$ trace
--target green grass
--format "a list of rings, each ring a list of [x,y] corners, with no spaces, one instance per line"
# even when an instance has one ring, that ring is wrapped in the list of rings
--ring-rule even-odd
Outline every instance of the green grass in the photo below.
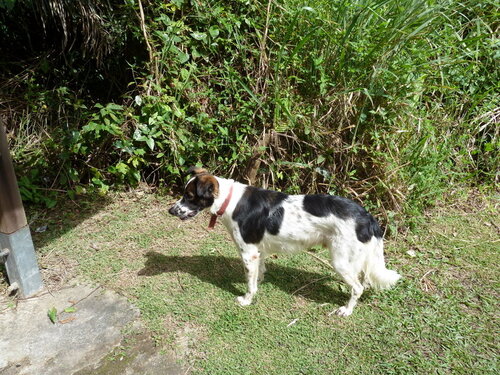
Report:
[[[328,314],[347,300],[347,290],[327,267],[306,253],[269,260],[268,272],[253,305],[241,309],[234,298],[246,291],[243,270],[233,245],[220,225],[212,232],[207,231],[208,217],[203,216],[185,224],[167,215],[168,199],[153,195],[137,197],[122,195],[98,204],[99,209],[67,207],[62,214],[41,216],[37,220],[50,224],[47,232],[34,235],[42,266],[48,268],[66,258],[77,264],[73,273],[122,293],[140,308],[144,320],[161,347],[174,349],[179,359],[196,374],[492,374],[498,372],[496,334],[499,328],[497,311],[499,283],[498,222],[493,200],[483,199],[459,208],[436,209],[423,218],[423,224],[413,233],[387,240],[386,255],[390,267],[402,272],[403,278],[395,289],[379,293],[366,292],[351,317],[343,318]],[[316,250],[316,256],[327,258],[326,251]]]

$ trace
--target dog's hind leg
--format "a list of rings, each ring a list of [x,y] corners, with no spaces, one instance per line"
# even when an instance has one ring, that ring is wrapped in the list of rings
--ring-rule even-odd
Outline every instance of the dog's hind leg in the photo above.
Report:
[[[266,257],[262,254],[260,254],[259,268],[258,277],[258,283],[260,283],[264,280],[264,276],[266,271],[265,263],[265,259]]]
[[[358,249],[352,248],[345,244],[343,249],[331,250],[332,256],[332,265],[337,273],[341,276],[344,281],[351,289],[351,295],[347,304],[337,309],[335,313],[340,316],[348,316],[352,314],[353,310],[364,290],[364,288],[359,279],[362,267],[362,263],[356,257],[356,253]]]
[[[337,272],[341,275],[342,279],[350,286],[351,290],[351,295],[349,300],[347,304],[337,309],[335,313],[340,316],[348,316],[352,314],[353,310],[364,290],[363,285],[359,282],[358,277],[348,272],[340,271],[336,268]]]
[[[253,298],[256,293],[258,288],[259,270],[259,266],[261,262],[261,254],[255,246],[246,246],[242,248],[240,254],[244,265],[247,281],[248,290],[246,294],[242,296],[237,297],[237,302],[242,306],[246,306],[251,304]]]

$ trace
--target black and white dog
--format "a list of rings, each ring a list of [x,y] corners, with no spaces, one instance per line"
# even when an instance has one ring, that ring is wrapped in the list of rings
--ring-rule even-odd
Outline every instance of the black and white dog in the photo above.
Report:
[[[382,232],[376,220],[363,208],[351,200],[336,196],[318,194],[314,195],[291,195],[250,186],[232,180],[217,177],[200,168],[190,168],[192,177],[186,185],[183,197],[170,208],[169,212],[183,220],[193,217],[208,207],[212,215],[209,227],[213,227],[218,216],[226,227],[240,251],[240,255],[244,264],[249,291],[236,299],[241,306],[249,305],[257,291],[259,282],[263,280],[265,269],[264,259],[272,253],[280,252],[287,253],[308,249],[316,245],[322,245],[330,251],[332,265],[336,271],[351,288],[351,296],[347,304],[336,310],[337,315],[346,316],[351,314],[356,303],[366,287],[380,289],[391,288],[401,276],[396,272],[387,269],[384,261]]]

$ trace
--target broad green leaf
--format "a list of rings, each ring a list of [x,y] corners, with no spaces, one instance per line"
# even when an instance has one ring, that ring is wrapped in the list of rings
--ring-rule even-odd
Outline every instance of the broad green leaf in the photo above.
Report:
[[[183,52],[179,50],[177,57],[178,62],[182,64],[188,61],[189,59],[189,54]]]
[[[194,39],[199,40],[205,40],[207,38],[207,34],[203,32],[194,32],[190,34]]]
[[[120,173],[124,175],[130,170],[129,166],[124,163],[120,162],[116,165],[116,170]]]
[[[123,108],[122,106],[114,103],[110,103],[105,107],[112,110],[122,110]]]
[[[51,322],[54,324],[57,322],[57,309],[55,307],[51,307],[53,308],[49,309],[47,314]]]
[[[154,149],[155,142],[153,138],[146,138],[145,141],[147,145],[148,145],[151,150],[155,150]]]
[[[142,135],[142,133],[140,129],[138,128],[136,128],[133,134],[133,139],[137,141],[139,141],[141,139]]]
[[[180,72],[182,78],[185,82],[189,77],[189,71],[183,68],[182,68]]]
[[[212,38],[216,38],[219,34],[220,32],[218,28],[214,26],[212,26],[209,28],[209,32]]]

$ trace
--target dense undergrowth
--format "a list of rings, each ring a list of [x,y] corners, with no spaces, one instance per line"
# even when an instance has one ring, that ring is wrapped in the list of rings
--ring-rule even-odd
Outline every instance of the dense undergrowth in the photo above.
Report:
[[[178,186],[187,165],[202,164],[221,175],[292,192],[320,191],[346,195],[364,202],[387,218],[404,213],[415,213],[432,203],[453,185],[494,185],[498,180],[499,67],[498,8],[495,1],[339,0],[219,1],[175,0],[168,2],[140,1],[0,0],[0,83],[0,119],[6,125],[24,200],[54,205],[62,192],[73,196],[93,189],[98,191],[145,182],[159,186]]]

